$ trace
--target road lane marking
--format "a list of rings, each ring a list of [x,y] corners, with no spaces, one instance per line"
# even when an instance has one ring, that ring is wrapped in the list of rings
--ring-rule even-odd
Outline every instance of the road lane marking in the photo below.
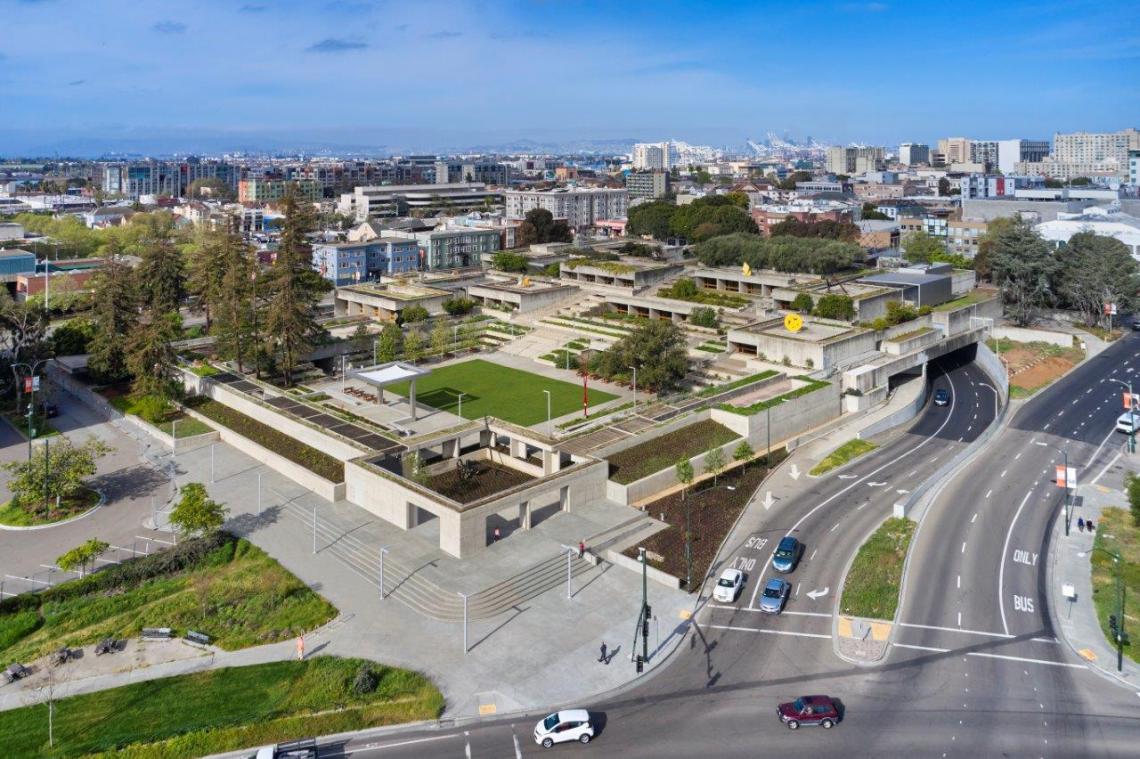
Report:
[[[1015,459],[1015,460],[1019,460],[1023,454],[1020,452],[1016,454]]]
[[[891,643],[892,647],[941,653],[947,653],[950,649],[899,643]]]
[[[818,549],[814,549],[812,553],[809,558],[809,562],[810,561],[814,558],[816,554]]]
[[[1004,569],[1008,552],[1010,540],[1019,515],[1032,494],[1032,488],[1026,494],[1018,508],[1011,522],[1004,542],[999,565],[999,586],[998,591],[999,609],[1004,632],[1008,635],[1008,625],[1004,608]]]
[[[1000,475],[1001,478],[1004,478],[1007,472],[1007,470],[1002,470],[1001,474]]]
[[[961,578],[959,574],[957,577],[956,583],[956,587],[960,589],[961,585]],[[959,627],[960,625],[960,618],[959,620]]]
[[[971,519],[970,523],[972,524],[976,521],[978,514],[976,513],[975,512],[973,516]],[[988,498],[988,493],[987,496]]]
[[[516,759],[522,759],[522,753],[517,734],[514,734],[512,730],[512,736],[514,744]]]
[[[796,637],[804,637],[822,639],[831,639],[832,635],[828,634],[807,633],[788,631],[764,629],[722,625],[711,625],[705,624],[706,628],[736,631],[789,636]]]
[[[808,617],[829,618],[833,617],[833,613],[784,610],[779,616],[801,616]],[[707,608],[747,612],[759,614],[764,612],[757,608],[739,607],[730,605],[706,603]],[[799,588],[797,587],[797,593]]]
[[[1051,425],[1048,423],[1044,425],[1043,430],[1043,431],[1047,431]]]
[[[359,748],[370,749],[388,749],[428,742],[452,739],[458,738],[458,735],[443,735],[406,740],[393,743],[375,743]]]
[[[928,625],[913,623],[899,623],[898,627],[941,631],[976,635],[980,636],[1010,639],[1015,637],[1011,635],[993,632],[988,632],[968,629],[956,628]]]
[[[1030,658],[978,652],[969,652],[965,655],[978,657],[1021,662],[1031,663],[1080,669],[1088,669],[1087,665]]]
[[[961,545],[961,553],[965,553],[966,548],[967,544],[964,540]]]
[[[961,626],[961,621],[962,613],[959,611],[957,614],[957,623],[960,628]]]
[[[990,498],[990,497],[992,493],[992,489],[988,490],[984,497],[987,499]]]
[[[911,477],[917,473],[919,471],[916,469],[908,473],[907,477]]]

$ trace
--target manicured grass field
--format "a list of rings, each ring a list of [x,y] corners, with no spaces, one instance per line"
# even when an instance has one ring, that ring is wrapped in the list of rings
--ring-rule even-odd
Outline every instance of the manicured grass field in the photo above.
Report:
[[[138,637],[142,627],[172,627],[180,635],[190,628],[210,635],[218,646],[229,650],[288,639],[319,626],[336,616],[336,609],[265,553],[245,540],[224,533],[181,543],[169,550],[124,562],[38,593],[6,598],[0,605],[0,662],[29,661],[63,645],[76,646],[90,644],[107,637]]]
[[[843,614],[860,617],[888,620],[893,620],[899,600],[902,572],[909,544],[913,536],[916,523],[906,518],[890,518],[861,546],[847,576],[841,600],[841,610]]]
[[[878,445],[861,439],[853,439],[844,443],[829,454],[814,467],[808,473],[815,476],[821,475],[848,462],[857,457],[875,449]]]
[[[546,390],[550,390],[552,418],[582,410],[582,384],[561,381],[479,359],[469,361],[433,368],[430,375],[417,381],[417,402],[457,414],[459,393],[463,393],[462,416],[470,420],[490,416],[526,426],[546,421]],[[589,388],[589,405],[593,407],[614,399],[616,395]],[[408,383],[399,383],[386,388],[405,397],[408,393]]]
[[[319,656],[307,661],[289,661],[221,669],[139,683],[55,701],[53,749],[48,747],[46,707],[38,705],[0,712],[0,735],[4,736],[5,757],[50,757],[54,759],[89,756],[123,759],[181,759],[275,743],[311,736],[433,718],[441,713],[445,699],[429,680],[416,673],[361,660]],[[372,674],[362,676],[372,689],[354,687],[362,670]]]

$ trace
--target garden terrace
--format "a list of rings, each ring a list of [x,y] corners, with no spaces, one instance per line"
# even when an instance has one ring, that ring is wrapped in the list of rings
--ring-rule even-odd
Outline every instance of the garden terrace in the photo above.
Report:
[[[488,461],[472,461],[473,473],[470,479],[465,479],[461,476],[459,467],[452,467],[438,474],[431,475],[424,485],[447,498],[463,504],[471,503],[526,483],[536,478],[523,472]]]
[[[846,323],[807,317],[801,330],[794,333],[786,329],[783,316],[756,322],[741,328],[730,329],[726,335],[730,352],[812,369],[829,369],[863,355],[876,352],[877,335],[874,331],[850,326]]]
[[[710,307],[699,302],[690,302],[662,297],[652,297],[607,293],[604,295],[607,306],[617,312],[645,319],[662,319],[677,322],[688,322],[694,309],[706,309]]]
[[[670,264],[653,264],[642,261],[632,262],[596,261],[585,258],[568,260],[561,265],[560,276],[563,283],[574,284],[590,288],[618,288],[631,291],[658,284],[682,271],[683,266]]]
[[[469,285],[467,289],[467,296],[484,306],[508,307],[512,311],[524,313],[548,307],[578,294],[579,288],[557,282],[535,279],[524,276],[517,280],[496,279]]]
[[[378,284],[368,283],[337,288],[334,303],[334,312],[337,317],[363,315],[382,320],[395,320],[408,306],[419,305],[426,309],[430,315],[444,313],[443,302],[452,296],[452,292],[445,289],[418,285],[398,284]]]
[[[609,456],[610,478],[620,484],[628,484],[672,466],[682,459],[689,459],[715,447],[728,443],[740,437],[731,430],[711,420],[704,420],[647,440]]]

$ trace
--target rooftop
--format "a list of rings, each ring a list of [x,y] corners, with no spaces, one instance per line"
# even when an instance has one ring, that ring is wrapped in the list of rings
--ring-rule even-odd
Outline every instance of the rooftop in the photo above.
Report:
[[[362,283],[345,287],[338,288],[338,293],[347,292],[376,297],[384,297],[396,300],[404,300],[408,301],[438,297],[446,297],[452,294],[446,290],[422,285]]]

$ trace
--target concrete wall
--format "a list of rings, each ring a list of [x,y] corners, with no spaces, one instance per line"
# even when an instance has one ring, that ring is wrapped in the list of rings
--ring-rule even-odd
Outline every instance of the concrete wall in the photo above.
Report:
[[[707,409],[692,414],[682,415],[660,426],[642,431],[639,435],[626,437],[607,446],[591,451],[590,455],[599,458],[607,458],[617,453],[645,442],[653,437],[657,437],[706,419],[710,419],[710,413]]]
[[[998,388],[1000,396],[1000,401],[1003,406],[1008,402],[1009,388],[1009,383],[1007,371],[1005,367],[994,353],[984,343],[978,342],[975,360],[990,377]]]
[[[756,450],[766,449],[769,439],[767,422],[771,421],[771,441],[774,445],[780,441],[792,439],[806,431],[839,417],[841,413],[840,385],[833,383],[827,386],[748,416],[716,408],[711,410],[711,419],[739,432],[740,419],[747,423],[746,439]]]
[[[951,293],[953,297],[960,297],[974,288],[976,284],[976,273],[972,270],[953,269],[951,280]]]
[[[992,299],[974,304],[966,305],[951,311],[939,311],[931,314],[932,324],[948,335],[952,335],[971,328],[971,317],[997,319],[1002,316],[1002,306],[1000,297],[995,294]]]
[[[886,292],[854,299],[854,303],[856,310],[856,319],[860,321],[870,321],[887,313],[887,304],[891,302],[900,302],[902,299],[899,290],[890,290]]]
[[[678,484],[675,471],[676,466],[672,465],[665,469],[626,485],[607,480],[606,487],[607,498],[623,505],[631,505],[652,496]],[[705,473],[704,462],[709,452],[707,451],[689,459],[697,478]],[[740,439],[736,439],[720,447],[724,454],[726,466],[732,463],[734,450],[741,443]]]
[[[1007,339],[1019,342],[1042,342],[1052,344],[1066,349],[1073,347],[1073,335],[1068,333],[1037,329],[1010,327],[995,327],[992,332],[994,337]]]
[[[928,397],[928,385],[926,379],[924,365],[922,378],[910,381],[899,388],[898,392],[907,393],[913,396],[906,405],[860,430],[855,436],[861,439],[868,438],[905,423],[917,416],[925,405]]]
[[[921,334],[903,339],[884,340],[882,344],[882,351],[890,355],[903,355],[927,347],[944,338],[939,330],[926,327],[920,327],[926,331]]]
[[[344,499],[345,494],[345,483],[333,483],[319,476],[310,470],[297,464],[226,427],[220,426],[218,433],[222,442],[232,446],[254,459],[266,465],[328,501],[333,502]],[[212,421],[191,409],[187,409],[186,414],[207,424],[214,424]]]
[[[641,575],[642,565],[638,560],[624,555],[612,549],[607,549],[603,555],[604,559],[617,566],[624,567]],[[651,566],[647,565],[644,570],[648,579],[673,589],[679,589],[681,585],[681,579]]]

